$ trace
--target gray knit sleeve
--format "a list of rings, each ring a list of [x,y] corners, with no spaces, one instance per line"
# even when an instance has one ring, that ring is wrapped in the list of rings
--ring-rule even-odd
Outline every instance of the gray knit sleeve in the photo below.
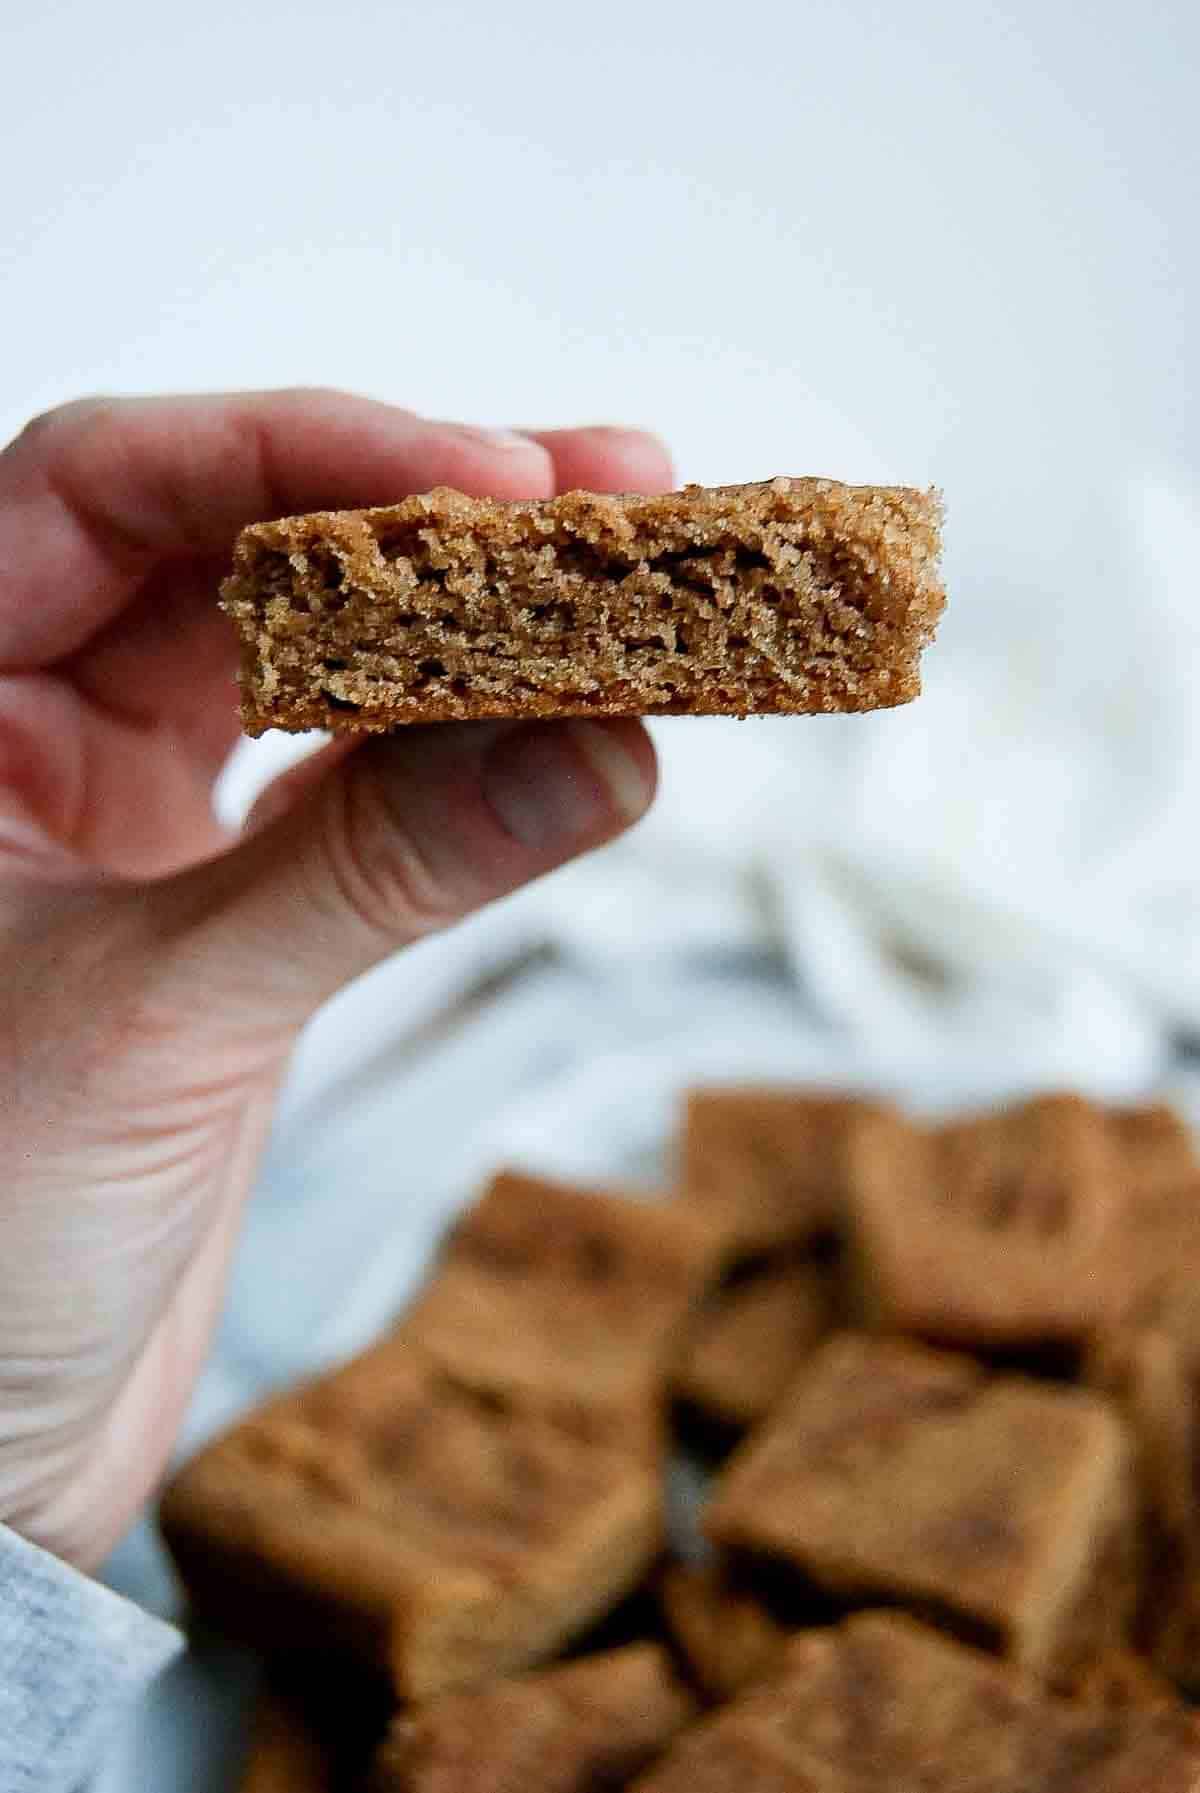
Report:
[[[179,1632],[0,1526],[0,1793],[74,1793],[102,1761],[113,1732],[130,1705],[183,1646]]]

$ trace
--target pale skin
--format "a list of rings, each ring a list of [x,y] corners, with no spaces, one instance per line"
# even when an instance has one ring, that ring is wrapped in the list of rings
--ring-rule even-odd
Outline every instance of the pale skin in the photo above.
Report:
[[[499,437],[332,392],[285,392],[224,397],[80,402],[40,417],[0,454],[0,1208],[0,1520],[86,1570],[102,1561],[161,1477],[212,1331],[228,1260],[289,1051],[304,1020],[341,985],[382,958],[619,833],[650,804],[656,779],[653,750],[640,724],[443,725],[357,746],[342,738],[270,789],[237,837],[213,819],[212,783],[237,737],[234,638],[214,599],[236,530],[266,516],[385,502],[441,483],[496,497],[542,497],[567,488],[662,491],[673,483],[669,459],[655,439],[636,432],[582,429]]]

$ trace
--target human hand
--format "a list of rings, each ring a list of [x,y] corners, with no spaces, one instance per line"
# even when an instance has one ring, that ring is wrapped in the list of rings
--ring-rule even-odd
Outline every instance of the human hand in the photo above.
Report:
[[[655,777],[652,747],[639,723],[469,724],[410,730],[360,746],[343,736],[269,788],[242,835],[229,836],[212,817],[212,783],[237,736],[234,633],[215,607],[215,589],[237,529],[253,520],[312,509],[386,502],[440,483],[499,497],[541,497],[569,488],[666,490],[672,473],[661,447],[638,433],[578,430],[506,439],[329,392],[81,403],[47,414],[0,453],[0,1162],[0,1519],[80,1566],[94,1567],[121,1535],[161,1473],[209,1338],[239,1217],[294,1036],[320,1001],[381,958],[616,834],[649,804]]]

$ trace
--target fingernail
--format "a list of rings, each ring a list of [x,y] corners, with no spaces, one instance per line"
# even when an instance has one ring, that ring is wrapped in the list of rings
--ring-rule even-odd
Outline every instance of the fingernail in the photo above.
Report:
[[[632,823],[643,814],[650,800],[651,786],[644,770],[613,728],[584,720],[575,720],[566,725],[571,737],[607,791],[611,802],[623,822]]]
[[[559,849],[642,816],[649,802],[652,788],[645,772],[614,732],[589,721],[573,721],[560,725],[534,725],[502,739],[487,757],[481,776],[485,797],[506,831],[524,847],[537,851]]]
[[[506,451],[536,452],[541,454],[546,451],[531,437],[512,430],[487,428],[481,426],[457,425],[457,432],[471,440],[491,448]]]

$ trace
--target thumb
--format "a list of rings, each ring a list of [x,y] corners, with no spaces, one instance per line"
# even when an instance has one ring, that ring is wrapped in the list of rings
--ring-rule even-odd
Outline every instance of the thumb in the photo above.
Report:
[[[224,1042],[257,1039],[268,1049],[291,1036],[325,998],[389,953],[438,930],[620,832],[646,810],[656,785],[655,752],[642,725],[626,719],[546,723],[476,723],[409,729],[360,747],[324,776],[283,818],[261,828],[224,857],[154,886],[145,896],[161,948],[155,994],[180,1004]]]

